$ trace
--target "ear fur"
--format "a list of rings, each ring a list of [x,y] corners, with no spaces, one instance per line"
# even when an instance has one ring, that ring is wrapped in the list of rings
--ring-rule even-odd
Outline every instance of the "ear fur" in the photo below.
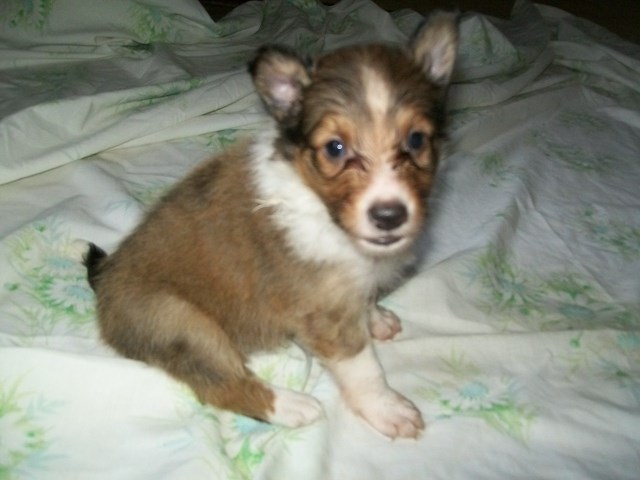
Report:
[[[259,50],[255,59],[250,63],[249,68],[255,87],[267,110],[280,124],[287,127],[295,125],[299,118],[302,107],[302,99],[304,87],[310,83],[309,71],[302,58],[287,48],[276,46],[266,46]]]
[[[438,11],[431,14],[418,30],[410,43],[410,48],[415,61],[419,64],[429,79],[438,85],[445,86],[449,83],[455,62],[458,40],[458,14],[449,12]]]

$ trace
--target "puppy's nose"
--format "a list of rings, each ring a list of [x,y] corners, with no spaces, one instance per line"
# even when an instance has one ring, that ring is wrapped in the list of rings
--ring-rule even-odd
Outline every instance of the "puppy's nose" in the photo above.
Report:
[[[375,227],[382,230],[392,230],[400,226],[407,221],[408,213],[406,206],[403,203],[396,201],[390,202],[382,202],[374,204],[368,211],[368,217]]]

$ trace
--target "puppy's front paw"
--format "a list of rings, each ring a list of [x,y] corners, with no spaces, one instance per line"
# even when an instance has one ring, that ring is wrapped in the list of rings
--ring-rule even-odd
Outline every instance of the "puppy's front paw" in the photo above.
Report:
[[[391,311],[377,305],[374,305],[371,309],[368,324],[371,335],[375,339],[384,341],[386,340],[390,340],[402,330],[400,321],[396,314]]]
[[[371,392],[360,400],[357,411],[370,425],[384,435],[392,439],[399,438],[419,438],[425,426],[421,413],[411,401],[394,391],[388,388],[379,392]]]
[[[323,409],[320,403],[312,396],[277,387],[272,387],[275,395],[274,404],[274,411],[267,418],[270,423],[295,428],[310,424],[322,416]]]

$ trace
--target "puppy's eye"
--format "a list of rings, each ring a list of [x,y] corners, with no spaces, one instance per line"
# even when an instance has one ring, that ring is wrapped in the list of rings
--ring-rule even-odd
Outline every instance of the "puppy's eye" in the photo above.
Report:
[[[340,140],[332,140],[325,144],[324,150],[328,158],[336,160],[341,159],[345,155],[347,150],[345,144]]]
[[[427,140],[425,134],[421,132],[415,131],[408,136],[406,145],[408,150],[413,151],[417,151],[423,148]]]

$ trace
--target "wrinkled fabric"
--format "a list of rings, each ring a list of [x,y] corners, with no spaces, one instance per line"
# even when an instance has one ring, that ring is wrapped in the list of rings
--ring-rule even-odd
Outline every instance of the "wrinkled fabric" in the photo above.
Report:
[[[494,479],[499,478],[636,479],[640,470],[640,46],[623,41],[598,26],[556,9],[518,0],[509,21],[469,13],[461,18],[459,58],[450,92],[449,140],[430,203],[430,215],[416,275],[381,302],[400,316],[404,330],[396,340],[375,345],[391,386],[416,402],[429,426],[420,440],[390,442],[348,411],[327,373],[295,346],[253,358],[252,366],[263,379],[317,396],[326,410],[323,420],[297,431],[272,426],[200,404],[189,389],[155,368],[119,357],[99,340],[93,297],[80,258],[89,240],[112,251],[152,204],[193,166],[256,131],[267,121],[245,69],[256,48],[266,43],[283,43],[310,55],[355,42],[383,41],[402,45],[423,19],[409,9],[388,14],[368,0],[345,0],[331,8],[309,0],[248,2],[217,23],[210,20],[197,1],[8,0],[0,5],[0,477],[11,479],[212,479]]]

